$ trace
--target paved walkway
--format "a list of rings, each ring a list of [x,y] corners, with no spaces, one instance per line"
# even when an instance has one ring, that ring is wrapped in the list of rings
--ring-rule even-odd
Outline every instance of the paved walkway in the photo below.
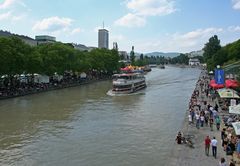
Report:
[[[224,157],[227,161],[228,164],[232,156],[226,156],[226,153],[221,145],[221,129],[220,127],[220,131],[217,131],[215,124],[213,127],[213,131],[211,131],[209,126],[200,127],[200,129],[196,128],[195,124],[191,125],[188,124],[188,111],[187,111],[185,119],[182,130],[183,134],[195,135],[194,136],[193,140],[194,144],[195,148],[191,148],[184,144],[180,144],[175,143],[175,148],[173,149],[171,158],[168,164],[170,166],[218,166],[220,161],[221,157]],[[208,134],[212,140],[213,136],[214,138],[215,136],[218,141],[217,152],[217,158],[215,159],[212,155],[212,150],[210,146],[209,156],[205,156],[205,147],[204,142],[205,138]],[[198,100],[202,100],[203,99],[209,103],[213,106],[215,106],[215,102],[219,103],[218,102],[217,99],[213,101],[210,100],[200,93]],[[195,88],[200,91],[200,87],[198,86]],[[221,109],[219,109],[219,112],[221,112]]]

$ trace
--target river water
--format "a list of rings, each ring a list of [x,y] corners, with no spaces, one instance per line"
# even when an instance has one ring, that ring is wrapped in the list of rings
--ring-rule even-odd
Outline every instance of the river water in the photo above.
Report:
[[[42,165],[51,166],[55,165],[62,166],[68,165],[73,166],[77,165],[82,166],[147,166],[166,165],[172,149],[176,133],[181,127],[191,94],[195,87],[196,82],[200,74],[200,70],[193,68],[178,68],[166,66],[166,69],[154,69],[146,75],[147,83],[147,88],[135,94],[122,96],[109,96],[105,93],[111,88],[111,81],[104,81],[82,86],[48,92],[0,101],[0,165]]]

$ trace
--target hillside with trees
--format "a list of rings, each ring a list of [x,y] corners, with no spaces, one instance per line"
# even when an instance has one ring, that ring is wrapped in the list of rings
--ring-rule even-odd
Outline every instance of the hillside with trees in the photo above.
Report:
[[[204,54],[203,54],[205,62],[207,63],[208,70],[213,70],[217,65],[224,66],[240,60],[240,40],[238,40],[232,43],[230,43],[223,47],[220,45],[220,41],[216,35],[215,35],[209,39],[209,41],[205,44],[204,49]]]

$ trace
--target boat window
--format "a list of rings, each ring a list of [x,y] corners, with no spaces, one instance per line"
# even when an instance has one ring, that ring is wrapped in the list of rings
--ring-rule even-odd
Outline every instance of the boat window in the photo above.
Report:
[[[118,79],[129,79],[129,77],[127,76],[122,76],[118,77]]]
[[[120,85],[113,85],[114,90],[116,88],[122,89],[125,88],[131,88],[133,86],[131,85],[124,85],[118,86]]]

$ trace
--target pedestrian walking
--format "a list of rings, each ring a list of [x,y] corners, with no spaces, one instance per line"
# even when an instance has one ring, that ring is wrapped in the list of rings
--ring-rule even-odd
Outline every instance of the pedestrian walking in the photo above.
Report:
[[[213,117],[211,115],[210,118],[209,122],[211,131],[213,131]]]
[[[218,109],[219,107],[217,103],[216,103],[214,108],[218,113]]]
[[[204,121],[204,116],[205,115],[201,114],[200,119],[201,127],[203,127],[204,123],[205,119]]]
[[[200,116],[198,112],[197,112],[195,116],[196,120],[196,128],[199,129],[200,123]]]
[[[188,117],[189,121],[190,126],[193,122],[192,118],[191,113],[189,113]]]
[[[219,116],[217,116],[215,120],[217,130],[219,131],[220,127],[220,123],[221,121]]]
[[[211,141],[209,137],[210,136],[206,136],[205,141],[205,153],[208,157],[209,155],[209,150]]]
[[[191,109],[191,111],[192,123],[194,123],[194,119],[195,115],[194,109]]]
[[[211,141],[212,151],[213,157],[215,157],[216,159],[217,155],[217,144],[218,142],[214,136],[213,139]]]
[[[239,159],[240,157],[240,137],[238,135],[237,143],[236,148],[237,146],[237,153]]]

